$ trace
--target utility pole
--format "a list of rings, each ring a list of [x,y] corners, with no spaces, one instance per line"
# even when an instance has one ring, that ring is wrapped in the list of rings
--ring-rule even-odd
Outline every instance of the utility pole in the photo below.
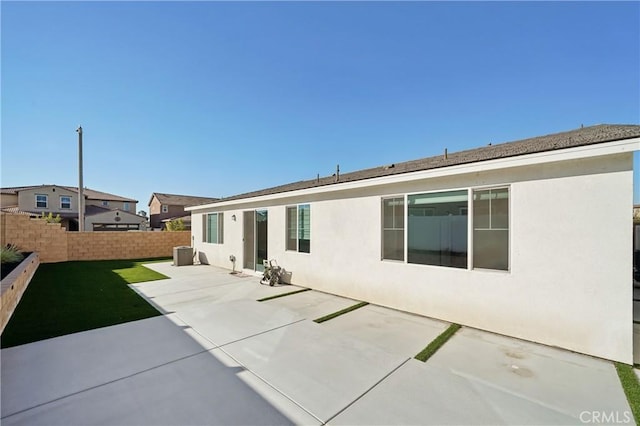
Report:
[[[78,206],[79,228],[79,232],[84,232],[84,201],[83,178],[83,153],[82,149],[83,139],[83,130],[80,125],[77,130],[78,136],[78,142],[79,164],[79,179]]]

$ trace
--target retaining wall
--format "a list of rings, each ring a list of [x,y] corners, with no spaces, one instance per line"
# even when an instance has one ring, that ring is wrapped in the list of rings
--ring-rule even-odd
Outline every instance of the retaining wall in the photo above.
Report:
[[[39,254],[34,252],[25,258],[19,266],[12,271],[0,282],[0,333],[1,334],[9,320],[29,283],[40,263]]]

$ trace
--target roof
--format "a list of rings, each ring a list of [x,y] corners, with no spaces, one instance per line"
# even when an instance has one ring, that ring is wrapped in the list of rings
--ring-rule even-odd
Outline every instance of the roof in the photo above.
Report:
[[[83,192],[86,198],[90,199],[112,201],[130,202],[137,203],[138,201],[133,199],[99,191],[88,188],[84,188]],[[39,185],[16,187],[8,187],[0,188],[0,193],[5,194],[17,194],[22,191],[55,186],[66,189],[70,191],[78,193],[78,187],[67,186],[51,184],[42,184],[44,185]]]
[[[510,157],[589,145],[640,137],[640,125],[623,125],[601,124],[558,133],[510,142],[491,145],[479,148],[425,158],[342,174],[336,179],[335,175],[321,178],[297,182],[219,199],[218,202],[223,202],[306,189],[340,183],[350,182],[380,177],[433,169]]]
[[[4,207],[0,209],[3,213],[17,214],[33,216],[38,216],[38,214],[30,212],[20,210],[18,206],[10,206],[8,207]]]
[[[216,198],[195,196],[183,195],[172,194],[158,193],[154,192],[151,197],[148,204],[149,206],[155,196],[161,204],[169,205],[186,206],[192,206],[213,203],[219,200]]]

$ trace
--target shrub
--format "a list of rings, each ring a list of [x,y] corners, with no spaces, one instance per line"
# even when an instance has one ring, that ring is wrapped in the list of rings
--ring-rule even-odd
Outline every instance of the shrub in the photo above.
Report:
[[[0,263],[16,263],[21,261],[24,257],[20,249],[16,245],[10,244],[0,248]]]
[[[186,228],[182,219],[176,219],[170,221],[166,223],[166,230],[169,231],[184,231]]]
[[[60,223],[62,219],[58,213],[55,217],[54,217],[51,211],[47,216],[44,212],[43,212],[40,218],[41,219],[43,219],[47,221],[47,223]]]

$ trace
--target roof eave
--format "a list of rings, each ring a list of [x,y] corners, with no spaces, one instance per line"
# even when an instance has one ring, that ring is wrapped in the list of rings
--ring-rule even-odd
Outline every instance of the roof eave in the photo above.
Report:
[[[264,195],[230,200],[185,208],[185,211],[195,212],[243,204],[263,202],[277,199],[298,197],[310,194],[331,192],[355,189],[437,177],[449,176],[521,166],[615,154],[636,151],[640,150],[640,137],[594,144],[514,156],[486,160],[409,172],[369,178],[347,182],[338,182],[331,184],[296,190],[286,191]]]

